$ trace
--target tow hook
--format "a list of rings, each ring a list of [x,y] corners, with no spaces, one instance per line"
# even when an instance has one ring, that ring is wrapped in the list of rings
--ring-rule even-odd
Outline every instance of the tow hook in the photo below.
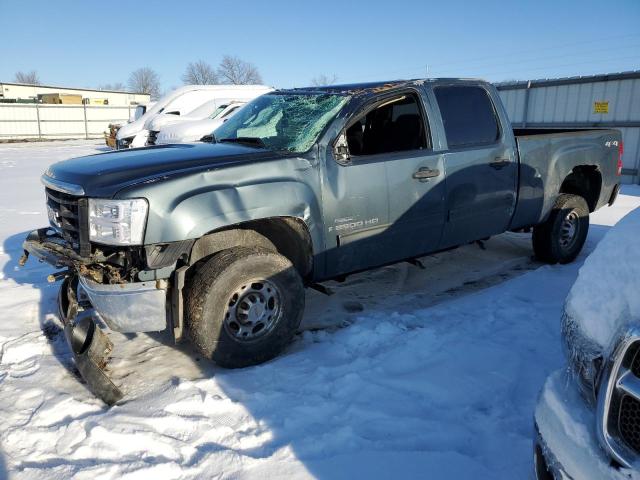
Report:
[[[65,279],[72,276],[73,274],[74,273],[69,270],[65,270],[65,271],[54,272],[54,273],[47,276],[47,280],[49,283],[53,283],[57,281]]]
[[[23,253],[18,262],[19,266],[22,267],[25,265],[29,257],[29,252],[26,250],[24,250]]]

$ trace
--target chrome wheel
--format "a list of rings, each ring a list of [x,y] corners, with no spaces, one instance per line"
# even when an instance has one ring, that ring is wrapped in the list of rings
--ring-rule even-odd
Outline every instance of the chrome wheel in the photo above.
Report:
[[[566,216],[561,225],[559,239],[559,244],[562,249],[566,251],[571,249],[576,241],[580,227],[580,219],[577,212],[573,210]]]
[[[268,333],[275,325],[281,314],[281,303],[279,290],[274,284],[266,280],[253,280],[237,288],[231,296],[227,304],[224,321],[225,328],[232,337],[240,341],[252,341]]]

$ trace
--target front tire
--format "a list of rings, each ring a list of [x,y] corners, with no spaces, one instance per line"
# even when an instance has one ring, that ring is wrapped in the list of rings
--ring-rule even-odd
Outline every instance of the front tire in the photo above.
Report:
[[[565,264],[573,261],[583,248],[589,230],[589,208],[584,198],[578,195],[566,194],[560,194],[557,199],[546,222],[534,227],[532,240],[535,256],[541,261],[552,264],[558,263]]]
[[[289,260],[283,256],[263,249],[242,247],[225,250],[215,255],[197,269],[186,295],[185,306],[187,333],[200,353],[225,368],[239,368],[261,363],[276,357],[291,340],[300,324],[304,308],[304,289],[300,276]]]

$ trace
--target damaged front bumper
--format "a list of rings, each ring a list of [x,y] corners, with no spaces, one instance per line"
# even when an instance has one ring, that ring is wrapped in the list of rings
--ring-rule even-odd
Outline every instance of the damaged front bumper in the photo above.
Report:
[[[132,333],[158,331],[164,330],[167,326],[166,300],[167,296],[167,284],[166,280],[108,285],[97,283],[85,277],[79,277],[80,287],[86,294],[91,305],[106,324],[112,330],[124,333]]]
[[[101,284],[81,273],[87,266],[107,260],[101,256],[81,257],[48,227],[31,232],[23,243],[25,254],[19,263],[24,264],[30,255],[57,268],[68,268],[66,272],[49,276],[53,279],[64,278],[58,298],[59,313],[64,326],[65,335],[72,351],[78,369],[87,383],[89,389],[106,403],[112,405],[122,398],[123,392],[111,381],[105,370],[113,345],[105,333],[98,327],[94,315],[104,322],[111,330],[126,333],[160,331],[167,328],[167,299],[168,283],[165,279],[146,282],[130,282],[115,284]]]
[[[112,405],[119,401],[123,396],[122,390],[116,386],[106,373],[106,368],[113,345],[107,336],[96,324],[92,316],[80,311],[75,292],[75,279],[66,278],[61,286],[58,299],[59,315],[64,325],[64,334],[73,354],[76,366],[91,392],[107,404]]]

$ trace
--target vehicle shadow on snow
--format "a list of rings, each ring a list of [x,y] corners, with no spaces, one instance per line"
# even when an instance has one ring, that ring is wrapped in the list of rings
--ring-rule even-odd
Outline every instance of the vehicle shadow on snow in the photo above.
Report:
[[[17,284],[31,286],[39,291],[38,316],[39,325],[49,344],[53,355],[68,372],[79,379],[81,379],[80,375],[74,364],[72,355],[65,338],[62,325],[57,317],[57,294],[61,282],[51,283],[47,282],[47,276],[55,271],[47,263],[40,263],[32,257],[24,267],[19,266],[19,261],[23,253],[22,244],[29,231],[10,236],[6,239],[3,246],[4,252],[10,257],[3,269],[4,278],[14,280]]]
[[[0,444],[0,480],[3,480],[8,479],[8,474],[5,460],[5,456],[1,446]]]
[[[631,196],[640,197],[640,186],[636,185],[622,185],[621,189],[620,194],[625,195]]]

